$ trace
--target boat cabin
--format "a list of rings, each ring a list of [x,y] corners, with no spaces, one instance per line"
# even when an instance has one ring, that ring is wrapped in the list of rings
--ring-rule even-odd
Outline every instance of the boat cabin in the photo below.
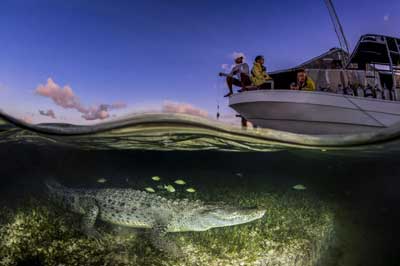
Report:
[[[356,47],[351,55],[339,48],[333,48],[327,52],[293,68],[279,71],[271,72],[270,75],[274,80],[275,88],[280,89],[289,89],[292,82],[296,80],[296,74],[299,69],[305,69],[310,77],[315,81],[317,90],[338,93],[348,93],[358,96],[389,100],[400,100],[400,39],[386,36],[368,34],[361,37]],[[371,95],[366,94],[364,90],[371,90]]]

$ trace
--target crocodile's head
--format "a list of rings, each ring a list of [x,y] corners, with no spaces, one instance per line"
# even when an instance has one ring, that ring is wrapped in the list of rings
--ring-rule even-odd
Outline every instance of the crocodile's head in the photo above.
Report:
[[[263,217],[266,211],[262,209],[256,208],[241,208],[226,206],[206,206],[198,210],[195,210],[185,222],[182,229],[185,231],[204,231],[213,228],[230,226],[247,223],[261,218]]]

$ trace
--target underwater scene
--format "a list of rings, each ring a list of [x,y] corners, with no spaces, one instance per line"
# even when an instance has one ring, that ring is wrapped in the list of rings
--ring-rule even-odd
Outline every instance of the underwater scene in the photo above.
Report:
[[[0,265],[398,265],[399,206],[398,177],[400,171],[396,152],[373,153],[377,146],[362,146],[354,150],[328,147],[313,149],[302,147],[286,147],[282,144],[265,144],[255,137],[225,133],[220,137],[218,130],[191,125],[191,129],[165,122],[143,132],[140,125],[120,127],[109,131],[79,135],[44,133],[47,128],[65,130],[65,125],[46,125],[44,132],[37,132],[35,127],[13,126],[4,115],[1,148],[1,222]],[[252,144],[265,151],[251,151],[247,146]],[[173,148],[163,145],[161,140],[169,140]],[[84,143],[97,143],[98,149]],[[387,146],[399,146],[394,140]]]
[[[1,0],[0,8],[0,266],[350,266],[400,266],[400,32],[400,0],[375,1],[371,0],[240,1],[182,0],[115,1],[103,0]]]

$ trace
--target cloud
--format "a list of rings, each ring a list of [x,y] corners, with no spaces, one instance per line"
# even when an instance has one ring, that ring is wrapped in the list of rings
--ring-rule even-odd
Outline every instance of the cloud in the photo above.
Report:
[[[42,96],[51,98],[56,104],[64,108],[76,109],[81,112],[84,112],[84,109],[80,103],[78,98],[74,94],[71,87],[67,85],[62,88],[57,84],[49,77],[45,85],[40,84],[36,89],[37,94]]]
[[[110,117],[108,110],[109,110],[109,105],[103,105],[103,104],[101,105],[92,107],[88,109],[88,111],[83,114],[82,117],[87,120],[105,119],[109,117]]]
[[[228,71],[230,67],[229,64],[222,64],[221,67],[222,69]]]
[[[20,119],[26,123],[31,124],[33,123],[33,118],[30,116],[24,116]]]
[[[56,119],[56,118],[55,114],[53,110],[50,109],[46,111],[40,110],[39,109],[39,114],[45,116],[52,117],[50,118]]]
[[[162,108],[162,111],[168,113],[180,113],[203,117],[208,117],[208,112],[202,109],[193,106],[193,105],[185,103],[178,103],[170,101],[165,101]]]
[[[387,21],[386,22],[390,20],[390,15],[388,14],[386,15],[385,15],[383,19],[385,20],[383,21]]]
[[[85,106],[81,104],[79,99],[74,93],[71,87],[67,85],[63,87],[60,86],[56,83],[49,77],[46,84],[40,84],[36,89],[36,94],[52,99],[55,104],[62,107],[66,109],[74,109],[81,113],[83,118],[87,120],[95,120],[99,119],[102,120],[110,117],[109,111],[124,108],[126,107],[126,104],[120,102],[111,104],[101,104],[89,107],[85,107]]]

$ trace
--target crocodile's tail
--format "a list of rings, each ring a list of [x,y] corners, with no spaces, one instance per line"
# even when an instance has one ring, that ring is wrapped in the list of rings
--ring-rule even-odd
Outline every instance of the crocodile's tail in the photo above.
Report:
[[[79,209],[77,209],[76,204],[76,194],[73,190],[62,185],[56,181],[54,180],[46,180],[45,184],[47,188],[47,192],[49,200],[54,203],[55,203],[60,206],[69,210],[79,212]]]

